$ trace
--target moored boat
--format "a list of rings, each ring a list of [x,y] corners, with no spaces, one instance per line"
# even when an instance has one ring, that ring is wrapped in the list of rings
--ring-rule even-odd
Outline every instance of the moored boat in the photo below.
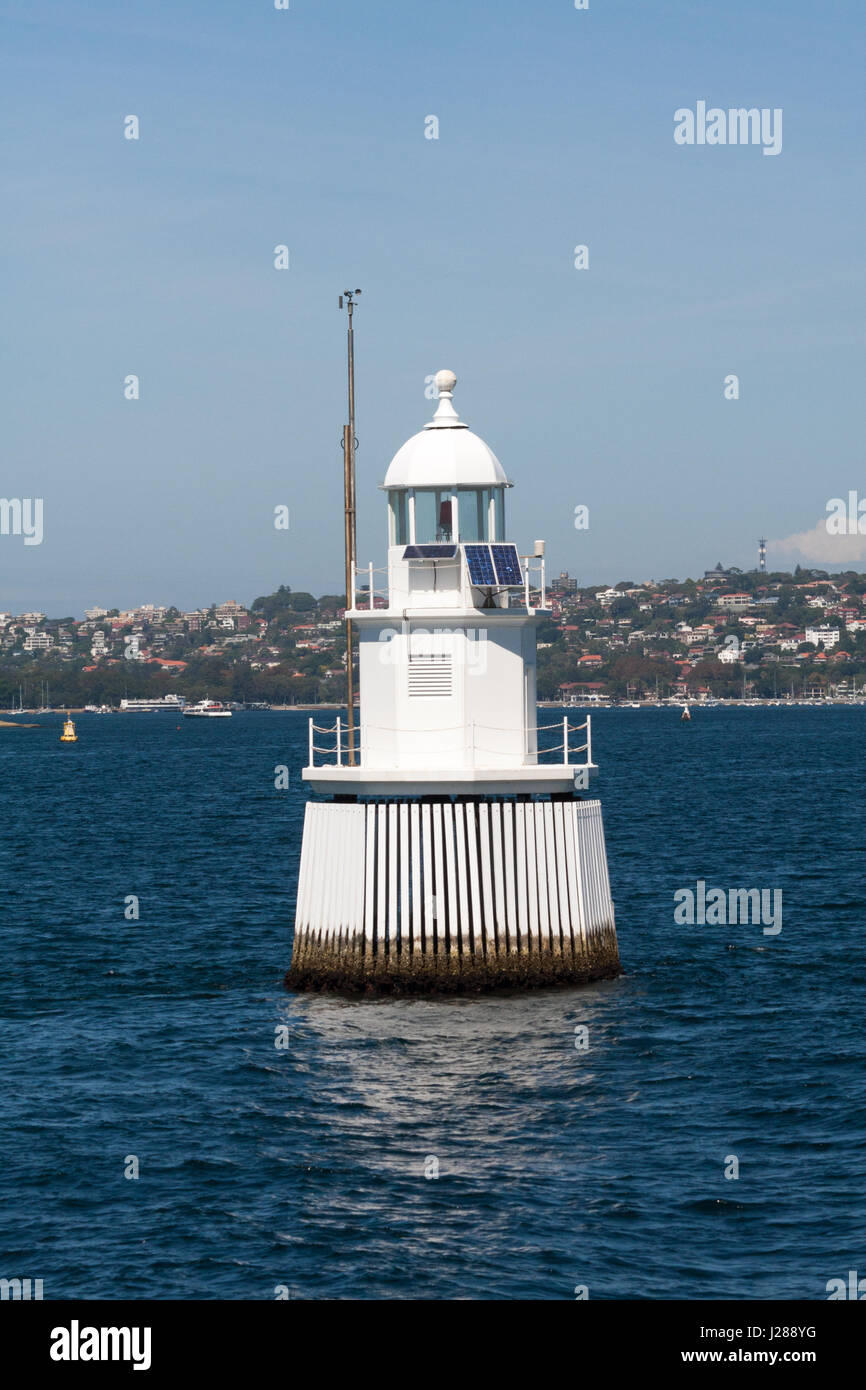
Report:
[[[210,700],[207,696],[192,706],[185,707],[183,711],[184,717],[204,717],[211,718],[232,716],[232,710],[220,702]]]
[[[120,702],[120,712],[146,713],[167,711],[177,713],[183,710],[185,706],[185,697],[171,693],[162,697],[154,698],[123,698]]]

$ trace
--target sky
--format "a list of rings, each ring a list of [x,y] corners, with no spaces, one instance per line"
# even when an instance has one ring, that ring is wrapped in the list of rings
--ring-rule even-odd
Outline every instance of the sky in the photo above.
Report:
[[[862,440],[864,281],[863,51],[866,10],[860,0],[593,0],[581,11],[570,1],[291,0],[287,11],[268,0],[49,0],[0,3],[3,216],[0,220],[0,497],[43,500],[42,543],[0,533],[0,610],[80,615],[85,607],[248,601],[283,584],[317,593],[342,591],[342,428],[346,419],[345,326],[337,295],[356,286],[358,562],[384,564],[387,535],[381,482],[393,453],[433,414],[424,383],[441,367],[458,374],[454,406],[495,451],[511,480],[508,533],[521,549],[544,536],[550,567],[588,584],[701,574],[717,563],[753,568],[759,536],[770,539],[770,567],[866,563],[866,535],[827,539],[827,501],[866,489]],[[761,145],[677,144],[675,112],[719,107],[782,110],[782,150],[765,155]],[[589,529],[574,529],[575,507],[589,507]],[[289,507],[289,529],[274,527],[275,507]],[[289,269],[275,269],[275,247],[288,246]],[[575,268],[575,246],[588,247],[588,268]],[[139,399],[125,398],[128,377],[139,378]]]

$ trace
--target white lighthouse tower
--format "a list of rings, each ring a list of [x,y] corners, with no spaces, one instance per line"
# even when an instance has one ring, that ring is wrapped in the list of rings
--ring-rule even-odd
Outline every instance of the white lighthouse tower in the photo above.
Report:
[[[620,972],[599,800],[582,797],[596,768],[592,761],[590,717],[580,726],[552,715],[539,728],[536,703],[536,628],[546,616],[543,542],[535,542],[532,556],[520,554],[506,527],[507,476],[492,450],[460,420],[451,401],[457,377],[442,370],[435,375],[439,403],[433,419],[395,454],[382,485],[388,500],[388,570],[354,569],[348,616],[359,632],[360,720],[352,749],[340,718],[330,729],[310,721],[309,765],[302,771],[314,794],[306,809],[289,986],[357,990],[470,990],[592,980]]]

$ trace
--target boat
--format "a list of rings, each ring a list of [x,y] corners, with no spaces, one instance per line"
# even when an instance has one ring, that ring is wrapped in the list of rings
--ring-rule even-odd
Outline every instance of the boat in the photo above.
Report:
[[[123,698],[120,702],[120,712],[134,712],[145,713],[166,711],[176,713],[183,711],[186,703],[185,697],[173,693],[157,698]]]
[[[681,722],[690,721],[691,717],[688,705],[683,705],[682,710],[681,718]]]
[[[194,705],[185,707],[183,711],[184,717],[204,717],[211,718],[232,716],[232,710],[223,704],[206,697]]]
[[[69,743],[77,741],[77,735],[75,729],[74,723],[71,718],[71,713],[67,709],[67,716],[64,722],[60,742]]]

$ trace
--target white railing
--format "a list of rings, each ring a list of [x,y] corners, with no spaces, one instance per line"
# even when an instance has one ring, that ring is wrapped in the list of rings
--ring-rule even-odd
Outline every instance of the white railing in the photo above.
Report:
[[[591,715],[581,724],[571,724],[566,715],[560,723],[528,726],[524,729],[524,757],[534,757],[537,762],[520,765],[550,765],[540,761],[551,754],[561,754],[562,765],[572,767],[590,767],[592,763]],[[369,725],[364,726],[368,744],[371,734],[382,733],[390,735],[400,732],[414,739],[426,736],[436,740],[435,747],[437,753],[443,752],[443,736],[451,734],[459,735],[445,751],[467,758],[468,766],[475,766],[475,754],[479,752],[503,758],[511,756],[513,750],[506,748],[493,749],[484,742],[485,735],[491,733],[515,735],[517,730],[471,722],[469,724],[428,730],[401,730]],[[347,766],[349,749],[348,731],[344,720],[338,716],[333,726],[317,726],[310,717],[308,729],[309,766]],[[537,734],[561,728],[562,742],[538,747]],[[365,766],[360,739],[360,726],[356,723],[354,747],[357,766]],[[585,730],[585,743],[572,747],[571,736]],[[571,762],[572,755],[586,753],[585,763]],[[332,740],[327,746],[314,742],[317,734]],[[530,736],[534,734],[536,746],[530,749]],[[323,755],[317,764],[315,754]]]
[[[374,568],[372,561],[365,567],[359,567],[352,561],[351,570],[351,593],[350,606],[354,611],[359,607],[359,599],[363,607],[374,610],[376,597],[384,598],[387,605],[389,598],[389,573],[387,567]],[[384,584],[377,589],[377,575],[385,575]],[[358,581],[366,579],[366,590]]]
[[[351,566],[351,583],[350,608],[355,611],[360,607],[372,610],[376,605],[376,598],[384,598],[386,605],[390,600],[390,581],[388,567],[374,567],[372,562],[365,566],[358,566],[353,562]],[[545,557],[520,556],[523,575],[522,597],[527,613],[546,608]],[[518,589],[502,590],[508,597],[509,608],[519,606]],[[445,564],[460,565],[462,561],[458,558]],[[379,581],[378,576],[384,576],[384,580]]]
[[[543,556],[539,557],[523,556],[521,560],[524,573],[524,603],[528,612],[546,608],[546,590],[545,561]],[[533,575],[537,576],[537,583],[533,583]]]
[[[347,726],[338,715],[334,726],[317,726],[311,716],[308,723],[308,767],[329,765],[342,766],[348,764],[349,742]],[[315,743],[316,733],[335,738],[332,746],[325,747]],[[357,761],[360,761],[359,737],[361,731],[356,723],[354,733],[354,749]],[[316,752],[336,760],[329,764],[322,762],[317,764],[315,760]]]

